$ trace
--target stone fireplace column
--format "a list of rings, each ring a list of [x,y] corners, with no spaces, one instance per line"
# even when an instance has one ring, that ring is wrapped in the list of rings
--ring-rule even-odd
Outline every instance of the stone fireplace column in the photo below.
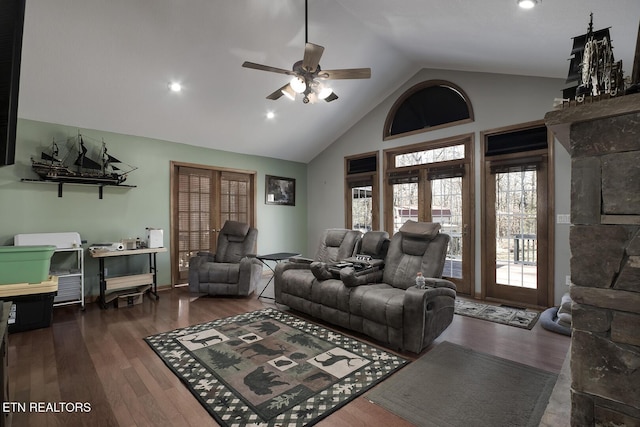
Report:
[[[569,107],[547,113],[544,121],[571,155],[571,227],[570,234],[571,262],[572,332],[571,355],[571,426],[640,426],[640,93],[587,104]]]

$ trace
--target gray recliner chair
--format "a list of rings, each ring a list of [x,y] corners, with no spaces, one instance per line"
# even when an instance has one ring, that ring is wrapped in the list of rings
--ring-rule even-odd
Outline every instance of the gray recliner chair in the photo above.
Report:
[[[261,279],[263,264],[255,257],[257,245],[258,230],[244,223],[233,221],[226,221],[219,233],[216,252],[212,254],[208,252],[199,252],[197,256],[190,259],[189,268],[189,292],[204,294],[212,296],[221,295],[232,295],[247,296],[254,292]]]

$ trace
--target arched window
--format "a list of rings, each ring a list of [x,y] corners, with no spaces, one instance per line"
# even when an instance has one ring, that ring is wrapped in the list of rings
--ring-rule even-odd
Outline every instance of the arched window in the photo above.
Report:
[[[430,80],[416,85],[409,89],[395,102],[390,111],[385,122],[383,138],[385,140],[441,128],[470,122],[474,120],[472,108],[467,96],[462,89],[450,82],[438,80]]]

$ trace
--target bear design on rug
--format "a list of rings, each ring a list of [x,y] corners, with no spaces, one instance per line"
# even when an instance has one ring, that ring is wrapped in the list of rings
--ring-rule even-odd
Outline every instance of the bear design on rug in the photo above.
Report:
[[[290,383],[278,381],[279,375],[269,372],[264,372],[264,367],[260,366],[250,373],[244,378],[244,384],[248,386],[251,390],[253,392],[258,395],[265,395],[272,394],[273,392],[272,388],[281,385],[287,385]]]

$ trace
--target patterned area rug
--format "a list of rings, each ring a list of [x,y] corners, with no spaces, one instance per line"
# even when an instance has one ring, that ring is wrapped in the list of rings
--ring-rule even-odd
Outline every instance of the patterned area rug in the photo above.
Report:
[[[501,306],[488,305],[471,301],[456,299],[455,304],[455,314],[467,316],[512,326],[528,329],[532,329],[540,316],[540,312]]]
[[[301,426],[314,424],[384,379],[408,362],[403,358],[275,309],[264,309],[147,337],[146,341],[216,420],[223,426]]]

